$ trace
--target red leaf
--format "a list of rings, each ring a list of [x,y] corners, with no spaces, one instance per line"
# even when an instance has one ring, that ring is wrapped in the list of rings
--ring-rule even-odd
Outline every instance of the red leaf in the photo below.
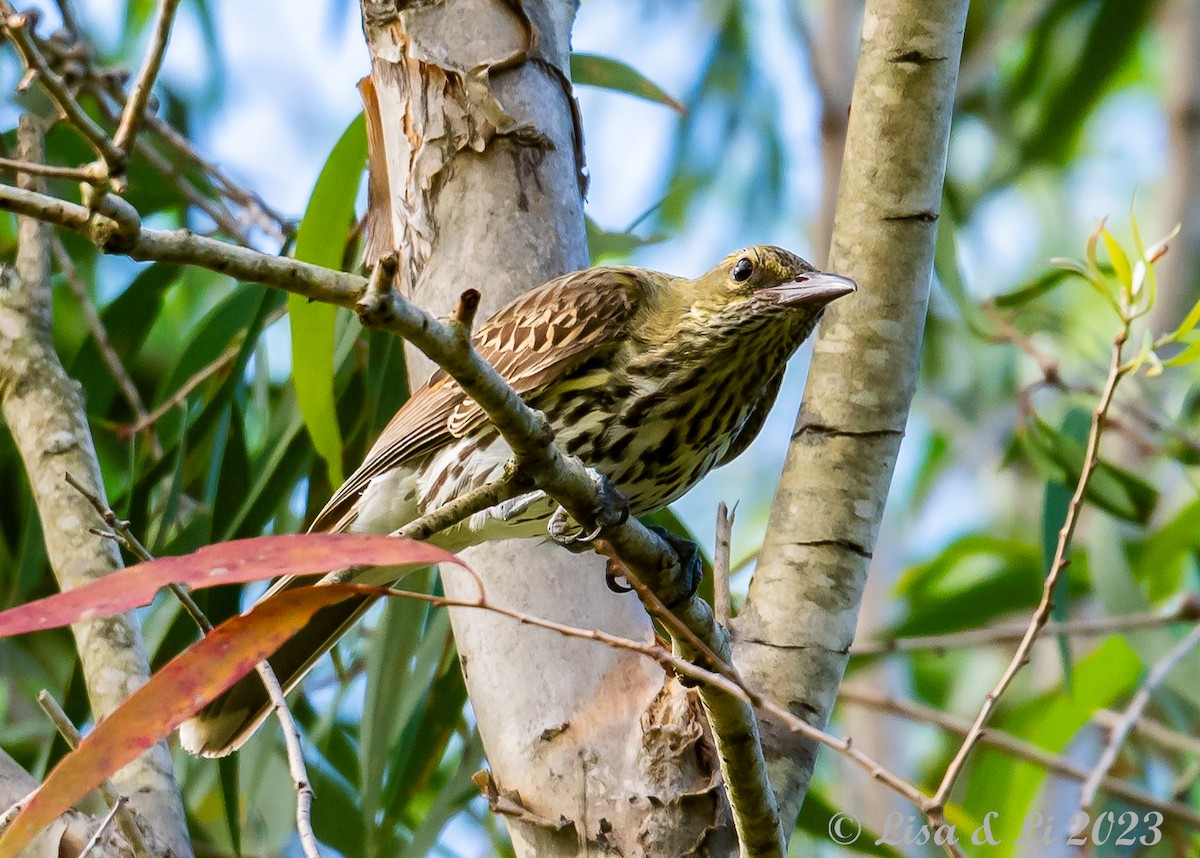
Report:
[[[39,831],[111,775],[175,730],[181,723],[253,669],[257,663],[273,653],[321,608],[358,594],[385,594],[385,589],[351,585],[296,588],[280,592],[247,612],[229,619],[163,667],[87,735],[76,749],[64,756],[0,838],[0,855],[16,855]],[[401,555],[395,553],[384,562],[395,563]]]
[[[444,562],[462,563],[455,556],[442,549],[421,542],[358,534],[302,534],[251,538],[210,545],[188,555],[161,558],[130,567],[83,586],[0,613],[0,637],[67,625],[79,621],[118,613],[149,604],[158,590],[171,583],[186,584],[196,589],[219,585],[270,579],[284,575],[311,575],[349,566],[427,565]]]

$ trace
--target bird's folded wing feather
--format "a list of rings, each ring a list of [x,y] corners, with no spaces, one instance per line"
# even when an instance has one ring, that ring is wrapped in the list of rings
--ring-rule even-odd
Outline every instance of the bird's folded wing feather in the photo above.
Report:
[[[472,338],[477,351],[523,396],[564,375],[604,349],[618,345],[627,326],[635,314],[647,284],[644,277],[635,276],[635,268],[592,268],[553,280],[529,292],[491,318]],[[310,531],[343,530],[352,522],[354,505],[371,480],[405,461],[441,446],[451,437],[465,436],[487,419],[481,408],[441,369],[406,402],[387,425],[361,465],[336,492],[311,525]]]

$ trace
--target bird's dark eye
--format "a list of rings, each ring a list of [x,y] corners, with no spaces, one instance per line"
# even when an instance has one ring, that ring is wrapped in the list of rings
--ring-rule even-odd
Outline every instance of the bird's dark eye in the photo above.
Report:
[[[748,280],[752,273],[754,267],[752,262],[747,258],[742,258],[736,263],[731,272],[733,280],[740,283]]]

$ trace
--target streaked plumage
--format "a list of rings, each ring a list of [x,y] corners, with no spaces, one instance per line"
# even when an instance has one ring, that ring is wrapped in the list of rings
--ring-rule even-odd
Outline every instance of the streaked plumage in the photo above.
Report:
[[[731,255],[700,279],[688,280],[635,268],[594,268],[560,277],[522,296],[492,317],[473,337],[477,349],[533,407],[543,411],[556,431],[556,444],[610,478],[628,500],[632,515],[653,511],[680,497],[711,469],[739,455],[757,434],[776,396],[787,359],[810,333],[826,303],[855,289],[847,279],[817,272],[801,258],[776,247],[754,247]],[[443,372],[438,372],[396,413],[359,468],[334,495],[311,526],[315,530],[386,533],[499,476],[511,452],[478,406]],[[252,674],[181,729],[185,748],[216,756],[240,746],[266,714],[265,698],[257,676]],[[486,540],[541,535],[555,504],[537,492],[475,516],[432,539],[454,551]],[[271,660],[285,687],[291,687],[370,603],[347,601],[323,611]]]

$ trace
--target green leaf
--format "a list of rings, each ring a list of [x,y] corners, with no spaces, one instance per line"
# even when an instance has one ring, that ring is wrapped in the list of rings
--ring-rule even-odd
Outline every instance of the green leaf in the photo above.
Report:
[[[585,221],[592,264],[626,260],[635,251],[645,246],[655,244],[664,240],[665,236],[656,234],[644,239],[630,231],[622,232],[608,232],[598,225],[590,217],[586,217]]]
[[[1092,474],[1085,495],[1088,501],[1118,517],[1143,525],[1148,522],[1158,502],[1158,492],[1151,484],[1129,471],[1120,468],[1104,460],[1100,460]],[[1082,468],[1086,444],[1056,430],[1035,415],[1020,436],[1031,459],[1044,476],[1062,483],[1073,490]]]
[[[289,295],[288,302],[292,342],[292,373],[298,404],[315,447],[327,465],[330,481],[334,486],[343,482],[341,433],[337,424],[333,384],[337,307],[310,301],[300,296]],[[361,113],[347,128],[335,145],[318,178],[296,236],[295,255],[297,259],[340,271],[349,235],[354,226],[355,204],[366,159],[365,121]]]
[[[224,815],[231,846],[236,858],[242,858],[242,834],[241,830],[238,781],[238,769],[239,755],[235,754],[218,759],[218,777]]]
[[[1170,366],[1183,366],[1194,362],[1200,359],[1200,337],[1197,337],[1187,344],[1183,350],[1170,358],[1163,361],[1164,364]],[[1200,307],[1199,302],[1196,307]]]
[[[1142,590],[1127,559],[1125,549],[1115,524],[1109,520],[1101,518],[1093,522],[1088,534],[1089,554],[1095,559],[1092,565],[1094,590],[1107,615],[1112,616],[1150,612],[1153,608],[1152,602]],[[1145,630],[1125,632],[1123,636],[1147,668],[1165,656],[1181,635],[1178,630],[1170,628],[1155,628]],[[1200,653],[1192,652],[1167,675],[1162,684],[1185,700],[1196,710],[1200,712]],[[1195,508],[1187,508],[1169,527],[1173,530],[1195,524],[1199,514]],[[1166,560],[1166,553],[1146,551],[1136,560],[1136,569]],[[1147,579],[1153,592],[1155,582],[1165,577],[1161,569]],[[1167,536],[1164,541],[1170,543],[1179,539],[1177,532]]]
[[[620,92],[642,99],[666,105],[681,114],[686,112],[685,106],[629,65],[613,58],[584,53],[572,53],[570,60],[570,70],[573,81],[579,85],[588,85]]]
[[[1074,273],[1080,272],[1059,268],[1053,268],[1011,291],[997,296],[994,300],[995,306],[1000,309],[1015,309],[1031,302],[1051,292],[1067,280]]]
[[[1167,341],[1178,341],[1188,334],[1192,332],[1200,321],[1200,300],[1197,300],[1185,318],[1175,330],[1167,337]]]
[[[1127,295],[1132,299],[1132,270],[1128,257],[1115,238],[1107,228],[1102,228],[1101,234],[1112,264],[1116,278],[1125,288]]]
[[[374,830],[386,771],[398,738],[423,699],[436,670],[449,630],[448,614],[441,610],[434,612],[430,639],[440,638],[442,646],[437,648],[436,659],[432,665],[416,656],[431,649],[422,645],[422,633],[430,619],[431,606],[417,599],[400,598],[387,600],[367,653],[367,684],[360,733],[360,753],[362,772],[361,812],[370,832]],[[425,569],[406,579],[405,586],[426,593],[434,580],[434,570]]]
[[[888,637],[933,634],[980,626],[992,619],[1036,604],[1040,596],[1043,578],[1040,550],[1034,545],[1021,541],[998,538],[987,534],[968,534],[952,542],[930,560],[906,570],[897,582],[896,594],[905,598],[907,605],[905,615],[888,630]],[[1068,569],[1074,581],[1080,569],[1073,563]]]
[[[472,731],[464,746],[457,766],[448,782],[442,784],[436,794],[430,807],[421,817],[411,839],[398,854],[403,858],[417,858],[431,854],[441,832],[448,821],[463,808],[467,801],[479,795],[479,790],[472,780],[472,776],[479,768],[483,760],[482,741],[477,731]],[[384,854],[396,855],[394,850]]]

